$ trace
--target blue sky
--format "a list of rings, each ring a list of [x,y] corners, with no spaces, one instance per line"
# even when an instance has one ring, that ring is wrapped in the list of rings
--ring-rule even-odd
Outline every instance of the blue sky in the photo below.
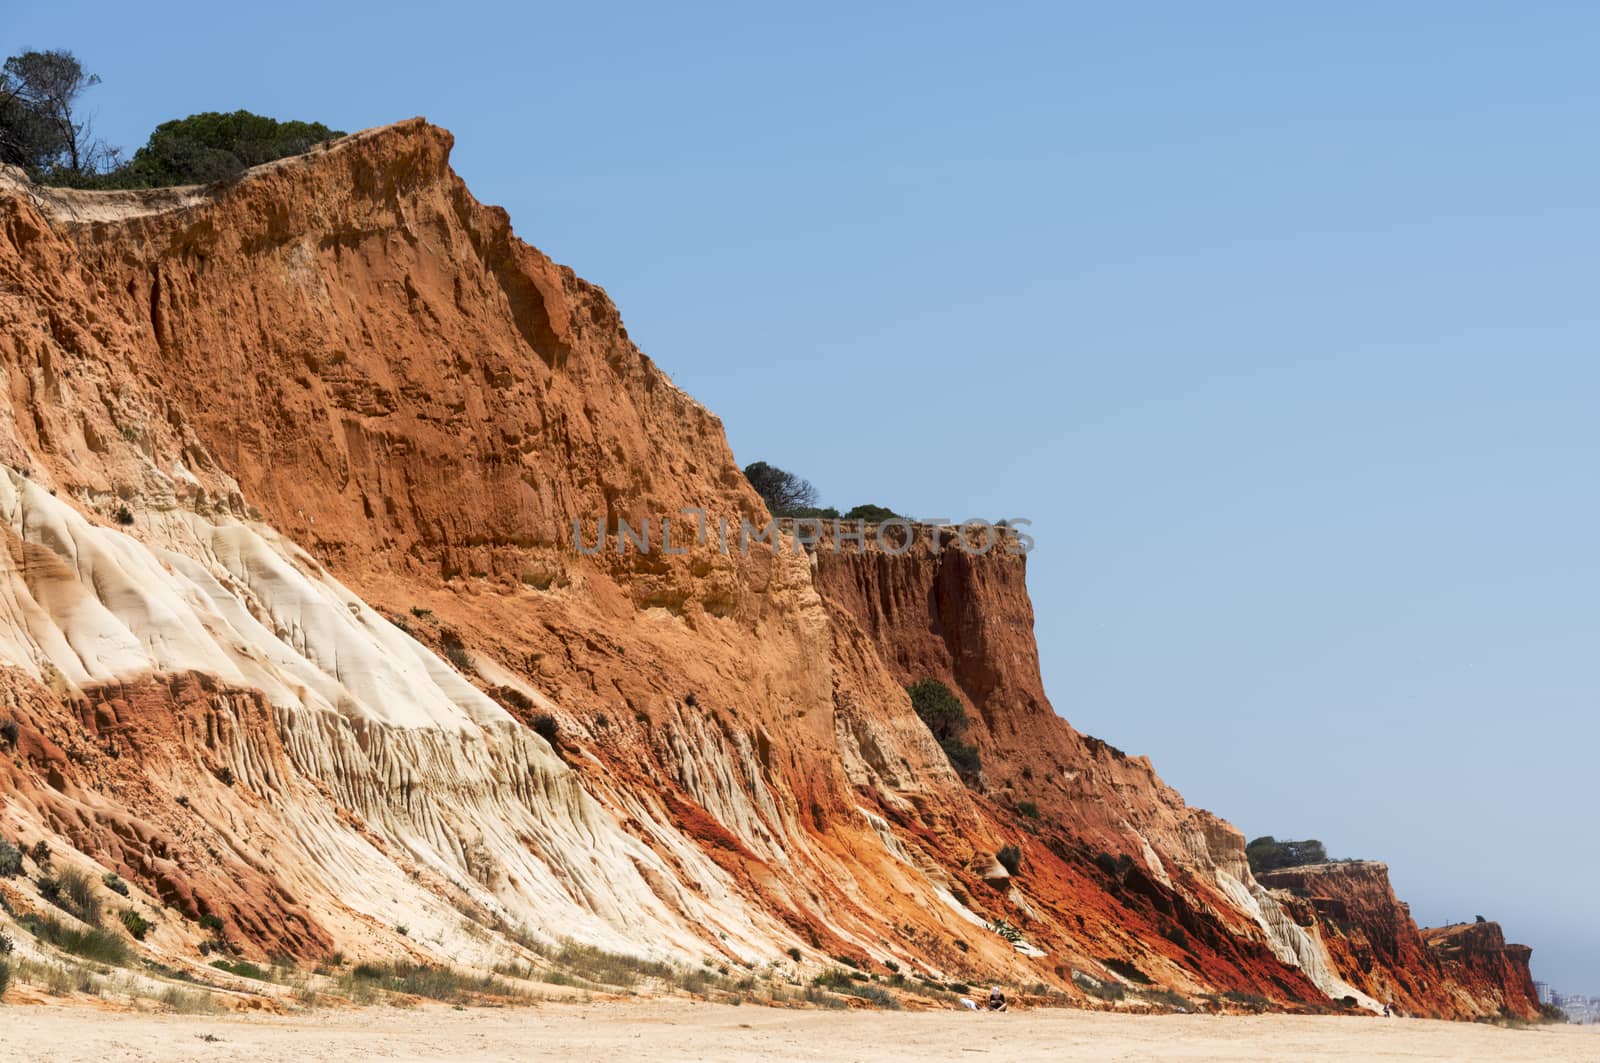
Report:
[[[105,79],[90,99],[104,135],[133,148],[157,122],[201,110],[247,109],[356,129],[421,113],[457,134],[456,165],[480,198],[507,206],[521,235],[611,292],[638,343],[723,419],[740,463],[763,459],[802,472],[836,505],[875,501],[918,515],[1030,516],[1039,545],[1028,564],[1047,686],[1059,711],[1082,729],[1152,760],[1185,795],[1255,834],[1322,837],[1333,853],[1383,859],[1423,924],[1488,915],[1535,949],[1535,974],[1571,991],[1600,992],[1596,759],[1600,749],[1600,504],[1597,483],[1600,304],[1593,292],[1599,238],[1600,7],[1576,3],[1127,4],[611,5],[603,13],[571,4],[87,4],[63,0],[8,10],[0,45],[71,48]]]

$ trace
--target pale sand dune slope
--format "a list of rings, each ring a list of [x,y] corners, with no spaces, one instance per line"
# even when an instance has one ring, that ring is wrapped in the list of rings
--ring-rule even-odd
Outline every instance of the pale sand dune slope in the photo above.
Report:
[[[1134,1016],[1055,1010],[998,1015],[945,1012],[919,1013],[802,1011],[658,1001],[456,1011],[435,1006],[404,1010],[382,1008],[281,1018],[217,1018],[165,1015],[117,1015],[72,1008],[5,1007],[0,1016],[9,1057],[43,1063],[246,1059],[258,1063],[367,1059],[404,1060],[575,1060],[620,1059],[735,1061],[754,1060],[906,1061],[967,1060],[1148,1060],[1221,1061],[1225,1060],[1582,1061],[1600,1060],[1600,1028],[1564,1026],[1505,1029],[1490,1026],[1415,1020],[1271,1015],[1258,1017]]]

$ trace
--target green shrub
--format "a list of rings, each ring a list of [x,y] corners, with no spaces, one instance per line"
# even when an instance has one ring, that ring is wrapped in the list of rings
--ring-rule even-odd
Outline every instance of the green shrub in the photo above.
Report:
[[[906,688],[915,712],[937,739],[951,738],[963,732],[967,725],[966,714],[960,701],[946,684],[930,676]]]
[[[807,986],[802,997],[808,1003],[832,1009],[841,1009],[847,1007],[844,1001],[838,997],[828,993],[815,986]]]
[[[1020,814],[1027,818],[1036,820],[1040,818],[1040,814],[1039,809],[1036,803],[1031,801],[1022,801],[1017,804],[1017,809]]]
[[[186,991],[172,985],[165,990],[158,999],[166,1008],[181,1014],[215,1014],[221,1011],[222,1007],[210,993]]]
[[[11,978],[11,969],[8,963],[4,961],[0,961],[0,998],[3,998],[9,986]]]
[[[1110,853],[1100,852],[1094,858],[1097,866],[1108,876],[1118,880],[1122,879],[1131,868],[1133,864],[1132,858],[1124,854],[1113,857]]]
[[[115,515],[116,522],[120,525],[129,526],[135,522],[135,518],[130,508],[125,504],[120,506]]]
[[[101,920],[102,912],[98,898],[94,894],[92,882],[88,875],[76,868],[67,868],[54,875],[41,876],[36,882],[42,896],[52,904],[88,924],[98,925]]]
[[[129,888],[119,875],[113,872],[103,876],[102,880],[105,886],[112,891],[124,897],[129,896]]]
[[[241,960],[232,962],[220,959],[211,961],[210,966],[221,971],[238,976],[260,981],[272,981],[269,973],[253,963]]]
[[[862,504],[853,507],[844,514],[844,519],[854,521],[858,520],[874,524],[898,518],[901,516],[889,508],[873,504]]]
[[[212,932],[219,932],[223,929],[224,923],[220,917],[214,914],[208,913],[200,916],[198,924],[201,929]]]
[[[975,775],[981,768],[979,753],[975,745],[963,742],[959,738],[969,724],[961,702],[948,686],[935,678],[927,677],[907,688],[914,710],[938,742],[952,766],[963,776]]]
[[[153,924],[131,909],[123,911],[119,917],[122,924],[131,936],[137,941],[144,941]]]
[[[102,178],[101,187],[139,188],[206,183],[233,178],[249,167],[307,151],[317,144],[345,135],[322,124],[293,121],[282,122],[242,110],[229,113],[205,112],[160,124],[127,164]]]
[[[1280,842],[1271,836],[1262,836],[1251,841],[1246,848],[1246,853],[1252,872],[1262,872],[1285,868],[1329,862],[1323,843],[1315,839],[1300,841],[1285,840]]]
[[[473,995],[510,999],[523,995],[506,983],[490,975],[464,975],[448,968],[424,966],[405,962],[387,965],[360,964],[341,983],[342,987],[362,986],[449,1002],[461,1002]]]
[[[81,930],[48,916],[29,916],[21,922],[38,939],[75,955],[107,964],[122,966],[128,962],[131,952],[124,939],[111,931],[97,927],[87,930]]]
[[[41,840],[28,850],[28,854],[37,866],[42,868],[49,865],[51,861],[51,852],[47,842]]]
[[[812,980],[813,985],[824,988],[838,989],[850,983],[851,979],[848,971],[837,968],[830,968],[819,973]]]
[[[976,745],[951,738],[942,740],[939,743],[949,762],[961,775],[967,776],[976,775],[981,769],[981,758]]]
[[[838,968],[832,968],[817,975],[811,983],[814,988],[825,989],[862,999],[881,1007],[896,1009],[900,1006],[897,1000],[885,990],[875,985],[865,984],[867,976],[861,972]]]
[[[19,725],[13,719],[8,719],[0,723],[0,740],[9,748],[15,748],[19,739],[20,733]]]
[[[676,973],[670,965],[567,940],[556,950],[549,954],[549,958],[575,975],[592,983],[630,988],[646,977],[669,979]]]
[[[1020,869],[1022,858],[1022,853],[1016,845],[1007,845],[1000,849],[996,856],[997,860],[1011,876],[1017,875]]]
[[[18,876],[22,871],[22,854],[15,846],[0,838],[0,877],[8,878]]]
[[[801,950],[797,947],[789,947],[786,951],[787,954],[793,961],[798,962],[802,959],[802,955]]]
[[[880,987],[872,985],[861,985],[853,982],[849,987],[842,987],[838,990],[847,995],[852,996],[879,1007],[892,1010],[899,1010],[900,1004],[894,996]]]

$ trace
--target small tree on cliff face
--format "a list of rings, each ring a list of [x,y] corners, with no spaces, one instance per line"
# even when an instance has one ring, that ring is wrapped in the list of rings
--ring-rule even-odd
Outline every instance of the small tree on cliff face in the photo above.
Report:
[[[945,684],[935,678],[925,678],[907,688],[914,710],[937,739],[942,740],[959,736],[967,727],[967,720],[961,702]]]
[[[818,499],[818,492],[808,481],[792,473],[764,462],[756,462],[749,465],[743,470],[746,478],[765,502],[770,512],[776,516],[792,516],[815,507]]]
[[[913,708],[938,742],[952,766],[963,776],[976,775],[982,768],[977,746],[962,741],[959,736],[965,731],[968,721],[961,702],[951,690],[939,680],[929,677],[907,687]]]

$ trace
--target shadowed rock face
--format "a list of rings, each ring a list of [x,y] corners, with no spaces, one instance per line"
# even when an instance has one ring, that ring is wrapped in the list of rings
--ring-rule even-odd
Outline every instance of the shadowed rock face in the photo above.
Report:
[[[1053,984],[1079,1000],[1095,982],[1257,996],[1283,1007],[1318,1008],[1418,979],[1481,1013],[1522,992],[1495,983],[1480,948],[1371,947],[1378,974],[1360,970],[1295,894],[1266,889],[1249,874],[1239,833],[1163,784],[1149,764],[1078,733],[1054,714],[1041,688],[1023,558],[1002,548],[977,558],[923,538],[909,554],[720,548],[674,528],[679,555],[661,551],[659,519],[692,507],[733,522],[767,519],[734,463],[717,418],[680,391],[633,345],[606,294],[515,238],[503,211],[477,203],[448,166],[449,134],[415,119],[258,169],[228,187],[93,195],[0,186],[0,347],[12,398],[1,410],[0,680],[19,741],[0,758],[0,831],[116,873],[187,919],[165,919],[143,946],[173,963],[194,958],[200,915],[217,914],[246,954],[411,956],[485,965],[520,954],[507,929],[671,957],[767,965],[789,948],[942,978]],[[911,709],[905,684],[939,677],[966,703],[983,771],[963,781]],[[650,520],[656,550],[617,552],[616,531]],[[573,548],[573,519],[611,536],[599,555]],[[1001,918],[1024,933],[1015,946],[988,927]],[[1008,845],[1021,853],[1015,876],[996,857]]]

